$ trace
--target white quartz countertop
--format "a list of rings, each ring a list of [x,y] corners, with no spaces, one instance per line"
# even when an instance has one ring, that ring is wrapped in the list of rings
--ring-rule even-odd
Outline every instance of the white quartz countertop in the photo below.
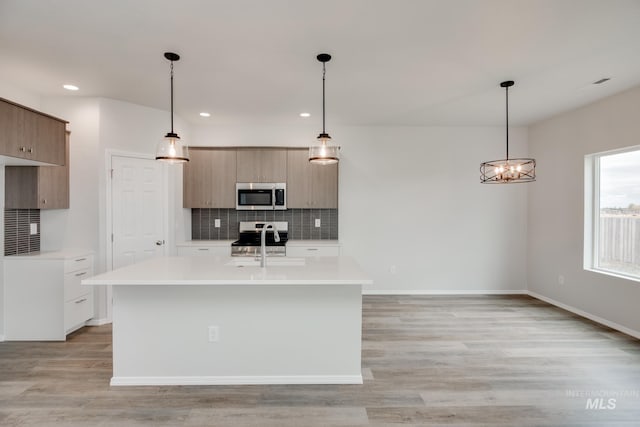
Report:
[[[351,257],[296,258],[290,260],[304,262],[304,265],[275,265],[287,261],[286,257],[278,260],[267,259],[267,267],[229,265],[243,257],[158,257],[82,280],[82,285],[358,285],[373,284],[371,280]]]

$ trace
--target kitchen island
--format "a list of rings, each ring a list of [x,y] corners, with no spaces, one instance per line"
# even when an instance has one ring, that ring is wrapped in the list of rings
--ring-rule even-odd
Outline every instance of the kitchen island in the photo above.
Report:
[[[268,258],[266,268],[262,268],[251,258],[211,257],[162,257],[148,260],[83,280],[83,285],[113,285],[113,375],[110,385],[201,385],[224,384],[361,384],[361,350],[362,286],[371,282],[354,261],[347,257],[303,258]]]

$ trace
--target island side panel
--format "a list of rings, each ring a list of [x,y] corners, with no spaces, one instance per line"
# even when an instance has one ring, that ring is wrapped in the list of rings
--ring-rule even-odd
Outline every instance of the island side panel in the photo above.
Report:
[[[114,286],[113,327],[113,385],[202,384],[302,384],[361,383],[361,330],[362,308],[361,285],[267,285],[245,286],[157,285],[129,286]],[[218,341],[210,342],[209,326],[218,326]]]

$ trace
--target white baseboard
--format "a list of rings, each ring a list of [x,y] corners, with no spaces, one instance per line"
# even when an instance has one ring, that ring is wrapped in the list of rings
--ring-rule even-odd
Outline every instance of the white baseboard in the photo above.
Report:
[[[89,326],[101,326],[103,325],[112,323],[112,321],[107,318],[103,318],[99,319],[92,319],[86,322],[86,325]]]
[[[532,291],[527,291],[527,294],[535,298],[573,313],[593,321],[624,333],[640,340],[640,332],[626,327],[598,316],[593,315],[589,313],[566,304],[562,303],[550,298],[544,296]]]
[[[363,289],[363,295],[527,295],[527,290],[394,290]]]
[[[363,384],[363,380],[362,375],[298,375],[294,376],[179,376],[157,377],[111,377],[110,386],[152,386],[175,385],[254,385],[279,384]]]

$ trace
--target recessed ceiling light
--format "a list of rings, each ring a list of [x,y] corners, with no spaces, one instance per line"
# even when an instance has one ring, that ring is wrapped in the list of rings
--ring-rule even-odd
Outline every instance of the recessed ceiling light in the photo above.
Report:
[[[63,87],[64,89],[72,91],[76,91],[80,88],[74,85],[68,84],[64,84]]]
[[[199,115],[203,117],[210,117],[210,113],[206,112],[200,112]]]
[[[597,85],[602,84],[610,80],[610,78],[602,78],[592,83],[595,85]]]
[[[310,117],[310,113],[304,112],[303,112],[299,114],[300,116],[301,117],[306,118]]]

